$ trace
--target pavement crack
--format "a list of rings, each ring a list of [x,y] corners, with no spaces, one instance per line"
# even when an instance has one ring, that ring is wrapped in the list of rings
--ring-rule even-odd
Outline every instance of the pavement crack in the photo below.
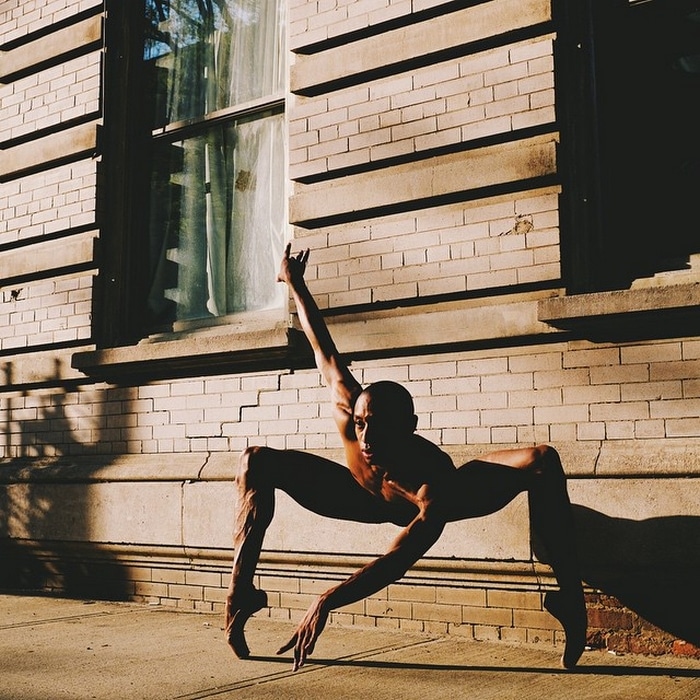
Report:
[[[172,700],[203,700],[227,694],[241,689],[255,686],[295,676],[317,673],[331,666],[342,666],[396,651],[401,651],[437,642],[439,638],[428,638],[405,644],[391,644],[373,649],[342,656],[332,659],[312,658],[300,669],[294,672],[291,668],[291,659],[287,657],[251,656],[248,661],[283,663],[288,666],[285,670],[257,676],[230,684],[202,690],[192,694],[176,696]]]

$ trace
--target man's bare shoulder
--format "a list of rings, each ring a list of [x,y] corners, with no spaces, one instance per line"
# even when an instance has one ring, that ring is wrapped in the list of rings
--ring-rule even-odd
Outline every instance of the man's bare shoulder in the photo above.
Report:
[[[406,448],[409,463],[418,477],[424,481],[429,482],[454,475],[456,468],[453,461],[449,455],[434,443],[415,433]]]

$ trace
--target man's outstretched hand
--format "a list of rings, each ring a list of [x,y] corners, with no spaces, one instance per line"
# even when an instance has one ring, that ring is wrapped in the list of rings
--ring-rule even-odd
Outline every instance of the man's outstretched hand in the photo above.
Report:
[[[310,251],[307,249],[300,252],[296,255],[291,255],[291,243],[287,243],[278,275],[277,280],[291,285],[303,279],[304,274]]]
[[[278,650],[277,654],[281,654],[293,648],[294,654],[293,671],[297,670],[303,666],[308,656],[313,652],[316,641],[326,625],[329,612],[326,608],[324,599],[320,597],[310,606],[289,642]]]

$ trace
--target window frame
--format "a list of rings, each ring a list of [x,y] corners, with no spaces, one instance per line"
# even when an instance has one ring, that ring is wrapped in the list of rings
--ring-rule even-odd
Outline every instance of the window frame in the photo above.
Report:
[[[625,160],[612,147],[619,124],[615,106],[605,97],[617,93],[615,85],[625,80],[620,68],[620,37],[628,29],[624,22],[629,12],[643,10],[648,0],[551,0],[557,35],[555,46],[555,80],[557,117],[561,140],[558,150],[558,169],[562,183],[562,194],[560,198],[562,275],[567,294],[594,293],[627,289],[636,278],[647,276],[650,272],[643,258],[635,257],[633,224],[628,224],[619,202],[616,181],[624,171]]]
[[[559,296],[539,301],[538,319],[575,337],[601,342],[615,342],[686,336],[700,324],[700,289],[696,275],[680,276],[683,271],[672,267],[674,278],[654,280],[630,252],[635,243],[630,236],[636,232],[632,224],[627,224],[611,183],[623,162],[615,159],[605,147],[606,129],[613,128],[605,120],[614,116],[615,107],[606,103],[598,81],[603,70],[613,68],[619,56],[618,35],[627,28],[619,22],[625,11],[635,3],[629,0],[551,0],[557,35],[555,45],[555,86],[557,97],[557,118],[561,138],[558,150],[558,168],[562,184],[560,200],[562,283],[564,288]],[[596,27],[604,27],[605,31],[596,31]]]
[[[98,349],[117,348],[147,341],[150,335],[168,336],[174,341],[199,329],[204,333],[213,328],[213,332],[224,337],[228,335],[227,326],[245,337],[248,332],[255,334],[255,353],[259,352],[260,322],[246,323],[248,311],[188,322],[176,322],[170,334],[146,327],[142,321],[148,282],[146,255],[139,254],[140,242],[147,233],[147,216],[150,194],[150,169],[143,167],[143,156],[155,141],[183,139],[214,126],[261,113],[286,114],[287,86],[275,94],[252,100],[199,117],[175,122],[152,129],[142,96],[145,83],[143,67],[143,34],[146,0],[105,0],[105,48],[103,78],[104,111],[100,137],[99,189],[100,237],[98,248],[99,271],[95,281],[93,304],[93,338]],[[272,353],[279,357],[279,339],[275,334],[280,322],[289,328],[289,310],[287,304],[262,315],[264,326],[270,329]]]

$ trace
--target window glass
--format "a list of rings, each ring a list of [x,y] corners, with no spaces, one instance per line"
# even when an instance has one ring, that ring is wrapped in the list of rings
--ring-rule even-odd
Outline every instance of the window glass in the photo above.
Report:
[[[155,74],[153,127],[203,116],[253,100],[281,93],[284,88],[282,3],[276,0],[147,0],[148,27],[144,53],[146,61],[152,63]]]
[[[144,48],[144,65],[149,74],[152,121],[151,182],[148,235],[149,277],[147,306],[151,330],[159,330],[173,322],[218,317],[237,312],[281,307],[283,292],[275,282],[275,270],[283,244],[285,216],[284,172],[283,54],[283,1],[273,0],[146,0],[147,27]]]

